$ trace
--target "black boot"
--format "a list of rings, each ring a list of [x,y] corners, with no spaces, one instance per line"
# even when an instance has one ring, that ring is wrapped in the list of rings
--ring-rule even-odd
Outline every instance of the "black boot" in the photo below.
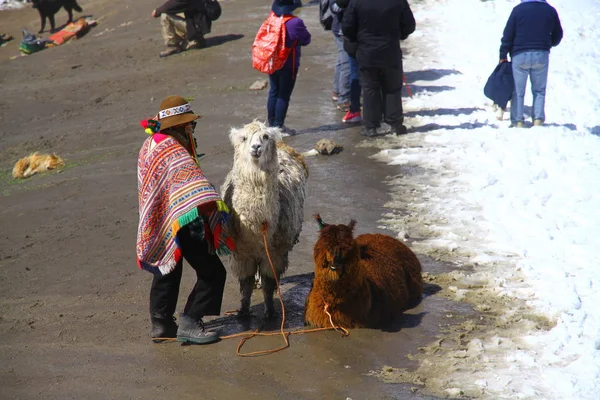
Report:
[[[172,338],[177,338],[177,333],[178,327],[173,317],[167,318],[163,318],[151,317],[152,327],[151,337],[152,337],[154,342],[158,343],[162,341],[161,339]]]
[[[393,127],[393,132],[397,135],[402,135],[407,134],[407,130],[406,126],[401,123],[397,124]]]

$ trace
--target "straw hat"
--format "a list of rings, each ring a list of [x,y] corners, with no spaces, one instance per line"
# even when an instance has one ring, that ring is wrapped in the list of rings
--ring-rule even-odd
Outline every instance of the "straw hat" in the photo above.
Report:
[[[174,126],[187,123],[203,117],[200,115],[195,115],[191,109],[189,102],[181,96],[176,96],[172,95],[163,99],[160,105],[160,110],[157,115],[160,123],[160,131]]]

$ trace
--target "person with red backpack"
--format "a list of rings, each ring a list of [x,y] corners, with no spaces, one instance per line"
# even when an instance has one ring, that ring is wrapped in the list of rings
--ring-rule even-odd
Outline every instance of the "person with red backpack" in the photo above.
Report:
[[[311,40],[311,35],[307,29],[302,19],[292,15],[293,11],[302,5],[301,0],[274,0],[271,14],[265,23],[268,23],[270,18],[283,18],[283,23],[281,29],[285,29],[282,33],[284,40],[285,50],[279,53],[287,57],[281,68],[275,71],[269,72],[269,94],[267,104],[268,125],[272,127],[280,127],[284,133],[295,134],[293,130],[286,128],[284,124],[290,100],[295,84],[300,63],[301,53],[301,47],[310,44]],[[254,58],[254,48],[253,50],[253,60]],[[257,44],[255,40],[255,48]]]

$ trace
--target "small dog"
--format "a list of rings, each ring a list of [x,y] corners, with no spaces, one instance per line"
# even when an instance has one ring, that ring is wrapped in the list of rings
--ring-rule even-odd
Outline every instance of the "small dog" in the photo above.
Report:
[[[68,23],[72,22],[73,18],[72,15],[72,11],[83,12],[82,8],[78,5],[76,0],[32,0],[33,8],[37,8],[41,19],[41,28],[38,33],[44,32],[47,17],[50,22],[51,32],[55,32],[55,23],[54,16],[60,9],[62,6],[68,12]]]
[[[21,179],[29,177],[35,174],[60,167],[65,165],[63,159],[55,154],[40,154],[38,151],[17,161],[13,169],[12,175],[14,179]]]

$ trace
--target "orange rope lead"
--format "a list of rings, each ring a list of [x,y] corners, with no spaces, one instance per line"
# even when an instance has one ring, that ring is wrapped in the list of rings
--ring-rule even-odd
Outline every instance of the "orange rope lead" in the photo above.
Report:
[[[268,247],[267,238],[267,224],[265,221],[262,228],[263,240],[268,260],[277,284],[277,291],[282,311],[282,320],[280,328],[280,332],[263,333],[257,330],[251,333],[246,332],[219,337],[223,340],[240,337],[242,338],[237,348],[237,355],[244,357],[250,357],[271,354],[285,349],[290,346],[289,340],[289,336],[293,334],[297,334],[314,332],[332,330],[332,329],[339,333],[344,337],[349,335],[349,331],[345,328],[334,324],[331,315],[328,311],[328,304],[325,304],[324,310],[329,317],[331,327],[307,329],[286,332],[284,329],[285,321],[285,309],[280,289],[279,279],[272,261]],[[248,340],[256,336],[273,336],[280,335],[284,338],[284,345],[276,349],[264,350],[247,353],[241,353],[241,349]],[[176,340],[176,338],[159,338],[162,340],[169,341]],[[154,340],[160,339],[156,337]]]
[[[289,347],[289,338],[290,333],[284,331],[285,317],[285,309],[280,289],[279,279],[272,261],[268,247],[267,238],[267,230],[268,226],[267,222],[264,222],[262,227],[263,241],[270,266],[274,277],[276,281],[278,295],[282,310],[282,319],[280,328],[280,332],[284,340],[285,344],[280,347],[275,349],[258,351],[247,353],[241,353],[241,349],[247,340],[259,334],[258,329],[257,331],[242,338],[237,349],[237,355],[244,357],[271,354],[285,349]]]

